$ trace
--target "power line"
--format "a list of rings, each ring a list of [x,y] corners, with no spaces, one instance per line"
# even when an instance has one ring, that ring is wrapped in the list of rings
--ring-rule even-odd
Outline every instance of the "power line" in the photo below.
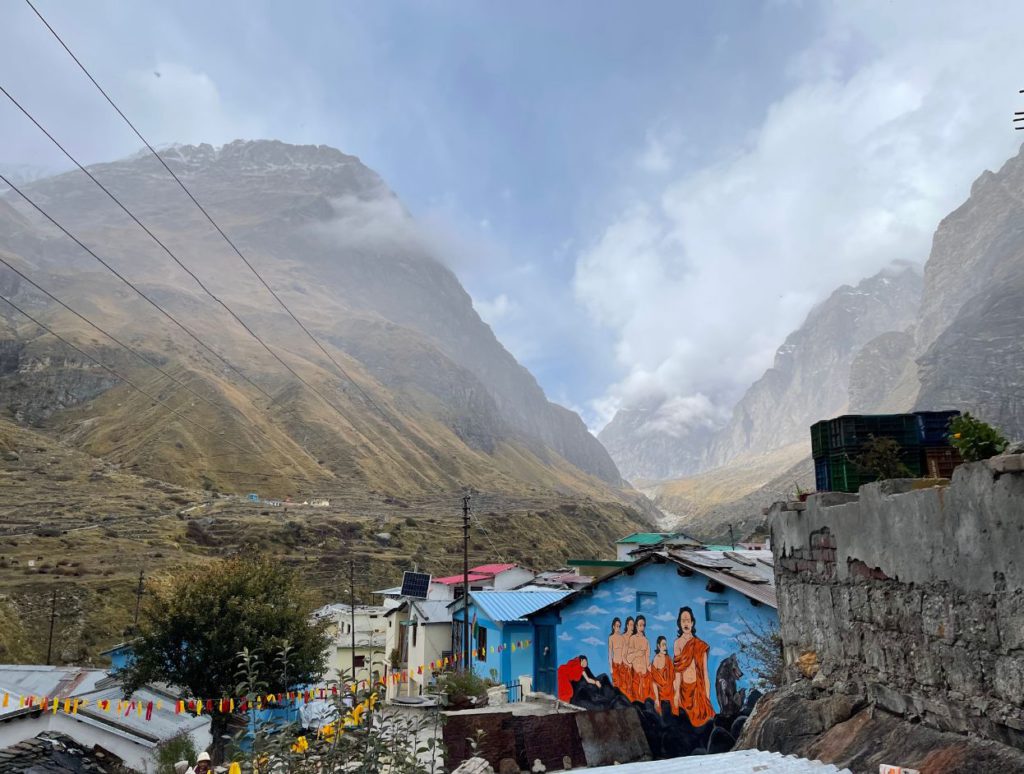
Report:
[[[6,177],[0,174],[0,179],[45,218],[116,277],[188,335],[202,347],[220,360],[224,365],[242,378],[267,398],[273,401],[273,397],[267,392],[203,341],[187,327],[152,299],[138,287],[82,242]]]
[[[245,256],[150,143],[135,126],[102,87],[30,0],[26,0],[27,4],[106,100],[174,180],[236,254],[293,320],[335,366],[344,378],[348,380],[362,396],[397,432],[401,431],[386,412],[350,377],[346,371],[290,309]]]
[[[168,404],[137,385],[129,379],[103,363],[54,331],[9,299],[0,294],[0,299],[9,305],[45,331],[93,362],[118,379],[156,403],[170,411],[181,419],[210,434],[220,436],[213,430],[191,419]],[[251,456],[252,452],[226,438],[220,438],[226,443],[240,450],[244,454]]]

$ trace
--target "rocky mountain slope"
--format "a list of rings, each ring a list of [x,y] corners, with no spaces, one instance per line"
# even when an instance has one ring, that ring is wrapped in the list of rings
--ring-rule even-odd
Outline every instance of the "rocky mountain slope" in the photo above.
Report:
[[[808,452],[807,426],[816,420],[844,412],[879,413],[955,408],[972,412],[1015,438],[1024,437],[1024,222],[1024,150],[995,173],[986,171],[974,182],[968,200],[939,223],[922,280],[909,269],[894,277],[885,273],[862,283],[857,289],[842,288],[818,308],[780,350],[775,365],[742,398],[728,427],[714,436],[706,460],[718,466],[694,476],[647,487],[658,505],[675,514],[694,534],[721,537],[726,522],[756,523],[760,508],[778,498],[779,485],[791,480],[809,489],[810,459],[795,460],[785,452],[794,439]],[[883,278],[889,280],[883,292],[894,291],[889,302],[866,301],[858,292],[878,287]],[[774,465],[775,480],[764,485],[765,464]],[[692,447],[679,451],[684,461],[693,458]]]
[[[328,349],[340,369],[290,319],[150,155],[92,167],[93,173],[149,227],[196,277],[191,277],[78,171],[32,182],[23,189],[74,234],[181,321],[218,354],[206,351],[10,192],[0,199],[0,256],[177,379],[174,383],[61,308],[0,265],[0,287],[4,294],[107,365],[149,388],[164,406],[129,389],[80,354],[49,336],[8,306],[0,304],[0,401],[12,416],[25,422],[45,424],[86,450],[167,480],[236,491],[260,485],[282,495],[359,488],[406,494],[452,491],[468,485],[516,493],[528,487],[634,503],[611,459],[577,415],[549,402],[530,373],[505,350],[475,312],[469,297],[380,178],[354,158],[331,148],[239,141],[220,148],[187,145],[166,151],[166,159],[285,302]],[[197,278],[267,342],[272,352],[312,386],[307,388],[198,285]],[[199,424],[190,424],[168,410],[169,405]]]

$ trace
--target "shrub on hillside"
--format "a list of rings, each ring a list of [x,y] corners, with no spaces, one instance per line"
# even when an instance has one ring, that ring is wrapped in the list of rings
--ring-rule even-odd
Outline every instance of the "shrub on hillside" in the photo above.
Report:
[[[964,461],[969,462],[981,461],[1003,453],[1008,445],[1008,441],[998,429],[972,416],[968,411],[955,418],[950,424],[950,443],[957,450]]]

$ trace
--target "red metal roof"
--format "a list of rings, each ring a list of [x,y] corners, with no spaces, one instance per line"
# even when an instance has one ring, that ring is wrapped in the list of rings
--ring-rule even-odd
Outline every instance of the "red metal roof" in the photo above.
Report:
[[[462,574],[437,578],[432,578],[432,582],[448,585],[454,585],[462,583],[465,577]],[[468,578],[468,582],[477,582],[492,579],[493,575],[489,574],[482,574],[470,572]]]
[[[493,576],[505,571],[516,568],[518,566],[513,563],[492,563],[471,568],[470,572],[484,574]]]

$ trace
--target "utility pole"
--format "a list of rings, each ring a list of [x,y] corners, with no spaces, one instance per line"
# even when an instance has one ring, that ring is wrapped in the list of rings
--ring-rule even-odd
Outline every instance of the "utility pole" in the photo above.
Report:
[[[352,676],[353,682],[357,682],[356,677],[356,667],[355,663],[356,651],[355,613],[354,560],[350,555],[349,564],[350,596],[350,618],[351,640],[351,654]]]
[[[463,661],[464,669],[468,672],[471,666],[469,641],[470,635],[469,608],[469,578],[468,557],[470,514],[470,496],[466,494],[463,498],[463,589],[463,613],[464,613],[462,646],[463,650]]]
[[[140,568],[139,578],[133,624],[133,633],[137,630],[140,608],[141,599],[144,589],[144,571]]]
[[[730,539],[730,543],[733,550],[736,550],[736,545],[733,528],[733,524],[729,524]]]
[[[52,592],[51,607],[51,613],[49,629],[46,664],[51,666],[51,661],[54,627],[56,612],[57,591],[55,587]]]

